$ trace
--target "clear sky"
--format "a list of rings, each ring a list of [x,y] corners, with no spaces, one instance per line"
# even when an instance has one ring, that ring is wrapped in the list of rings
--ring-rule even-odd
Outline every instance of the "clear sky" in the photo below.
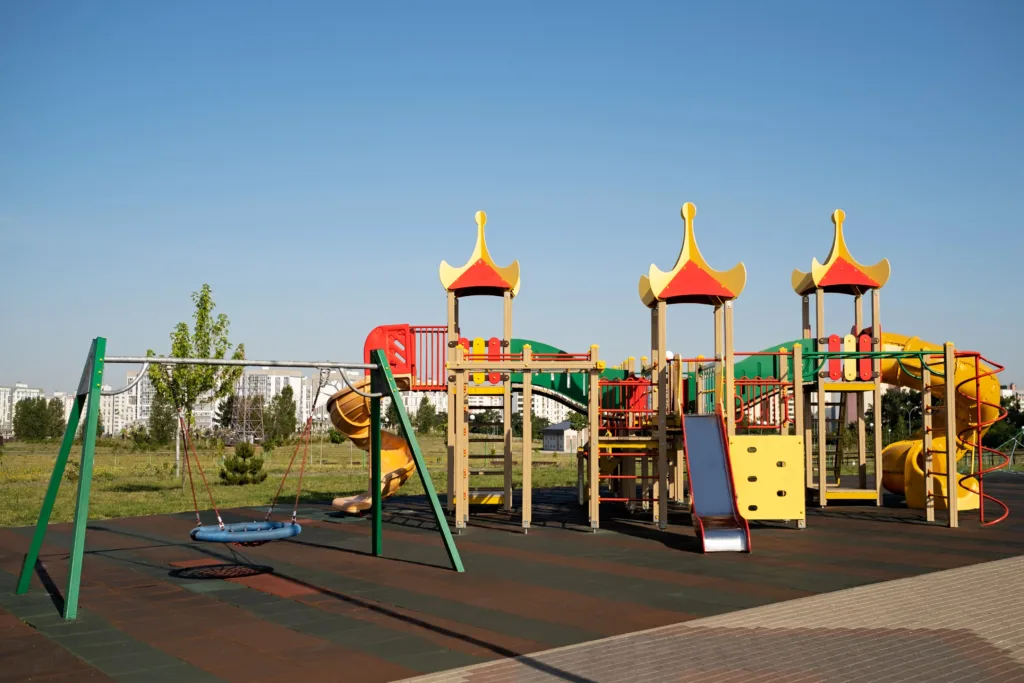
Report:
[[[487,210],[489,245],[499,265],[520,259],[523,285],[515,306],[515,333],[576,351],[596,342],[610,361],[649,352],[649,322],[636,285],[651,263],[670,269],[682,240],[681,203],[696,203],[698,245],[714,268],[746,263],[749,283],[736,305],[737,348],[755,350],[800,336],[800,301],[790,288],[790,273],[828,255],[833,209],[845,209],[850,250],[864,264],[889,257],[893,275],[881,294],[884,329],[979,350],[1008,366],[1006,380],[1024,380],[1020,263],[1024,143],[1024,4],[1013,0],[827,3],[807,0],[699,2],[175,2],[11,0],[0,5],[0,330],[0,386],[22,381],[49,391],[74,389],[91,337],[107,336],[111,354],[167,353],[169,331],[191,313],[190,293],[207,281],[250,357],[358,359],[368,330],[384,323],[443,324],[446,307],[437,264],[465,262],[474,244],[474,211]],[[677,354],[712,354],[710,309],[670,310],[669,345]],[[500,335],[500,302],[486,298],[464,306],[464,334]],[[829,330],[844,333],[852,322],[852,303],[837,296],[826,299]]]

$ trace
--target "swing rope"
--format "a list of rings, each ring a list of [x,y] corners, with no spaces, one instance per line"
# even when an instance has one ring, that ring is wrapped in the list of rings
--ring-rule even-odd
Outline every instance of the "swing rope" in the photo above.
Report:
[[[264,520],[269,521],[285,483],[290,473],[301,445],[303,449],[303,457],[300,464],[300,470],[295,499],[292,512],[291,521],[294,525],[297,521],[297,512],[301,494],[305,468],[311,436],[313,417],[321,392],[329,377],[329,370],[319,369],[318,384],[312,405],[310,409],[310,414],[307,418],[300,441],[296,445],[284,475]]]
[[[190,449],[192,453],[199,473],[208,494],[211,506],[215,513],[217,518],[219,528],[223,530],[225,527],[221,514],[218,509],[212,494],[212,490],[206,477],[199,458],[186,421],[181,417],[179,412],[179,419],[181,423],[186,442],[186,463],[188,460]],[[196,510],[197,520],[199,520],[198,504],[196,502]],[[195,489],[193,484],[193,497],[195,501]],[[191,468],[189,468],[190,476],[191,483]]]
[[[188,453],[187,442],[186,443],[185,463],[188,476],[191,493],[193,500],[197,526],[201,526],[202,523],[199,510],[190,461]],[[178,420],[179,422],[179,429],[185,430],[185,425],[179,410]]]

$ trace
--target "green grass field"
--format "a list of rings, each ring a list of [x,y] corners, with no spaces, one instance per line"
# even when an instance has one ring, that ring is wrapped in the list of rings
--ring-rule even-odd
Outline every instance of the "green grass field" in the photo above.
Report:
[[[189,511],[194,509],[190,488],[174,475],[174,448],[152,452],[132,453],[102,440],[97,446],[89,518],[98,519]],[[0,526],[21,526],[35,524],[59,447],[58,443],[15,443],[5,445],[0,466]],[[329,502],[333,497],[367,491],[369,470],[365,464],[366,454],[348,443],[332,444],[315,440],[311,447],[303,484],[302,501]],[[219,482],[220,457],[213,451],[199,450],[200,461],[210,483],[218,508],[268,505],[280,483],[295,446],[287,446],[274,451],[265,467],[269,473],[267,479],[259,485],[231,486]],[[535,459],[556,464],[534,467],[535,488],[575,485],[576,477],[575,455],[535,452]],[[445,446],[443,437],[426,436],[419,439],[435,488],[443,496],[447,478],[444,462]],[[74,497],[78,487],[72,475],[63,480],[52,518],[54,522],[70,521],[74,514]],[[279,500],[279,507],[290,511],[295,497],[298,472],[298,458]],[[473,476],[473,487],[501,487],[501,476]],[[400,490],[399,495],[415,495],[424,493],[418,478],[414,475]],[[195,471],[200,509],[207,510],[211,505]],[[521,467],[514,468],[516,487],[521,482]],[[78,462],[81,450],[77,445],[70,461]],[[476,446],[477,452],[486,453],[481,446]]]

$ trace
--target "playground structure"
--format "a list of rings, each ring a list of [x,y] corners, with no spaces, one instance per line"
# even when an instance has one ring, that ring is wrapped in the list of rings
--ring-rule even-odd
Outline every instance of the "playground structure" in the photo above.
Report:
[[[531,434],[530,408],[534,391],[551,396],[588,417],[588,440],[578,454],[578,489],[591,529],[600,528],[601,503],[618,503],[650,513],[652,522],[665,529],[670,505],[689,501],[689,514],[705,551],[751,551],[749,521],[781,521],[806,526],[806,505],[847,499],[881,505],[883,488],[904,496],[908,507],[925,510],[928,522],[943,508],[951,528],[959,525],[959,511],[978,509],[982,525],[994,525],[1009,516],[1008,506],[984,492],[984,475],[1006,465],[1007,456],[981,444],[987,428],[1007,415],[999,403],[998,365],[975,352],[881,331],[879,294],[889,277],[888,261],[864,267],[849,254],[843,235],[844,212],[834,211],[834,241],[827,262],[793,274],[793,288],[803,299],[803,337],[757,352],[733,351],[734,304],[747,282],[742,262],[727,271],[712,270],[698,250],[693,225],[697,209],[688,202],[681,209],[685,229],[681,250],[673,268],[665,273],[653,265],[639,283],[640,300],[651,310],[651,355],[609,368],[594,345],[580,354],[512,336],[512,302],[520,287],[518,261],[501,268],[490,258],[485,239],[486,214],[477,212],[477,242],[469,261],[459,269],[442,262],[439,275],[447,294],[447,325],[375,327],[366,339],[363,363],[106,356],[106,338],[94,338],[16,591],[27,592],[79,423],[83,420],[82,453],[64,618],[76,618],[100,400],[101,390],[106,363],[144,364],[137,383],[151,364],[312,368],[320,371],[362,369],[367,377],[337,392],[327,402],[333,424],[371,455],[368,493],[334,500],[334,506],[347,512],[371,511],[373,555],[382,555],[382,499],[395,493],[414,471],[419,474],[452,567],[461,573],[463,566],[400,395],[400,391],[446,391],[449,405],[447,507],[458,531],[468,524],[471,505],[499,505],[513,511],[513,391],[523,394],[523,435]],[[502,395],[502,435],[485,439],[503,445],[503,487],[500,491],[472,489],[471,476],[488,470],[473,466],[469,420],[472,395]],[[306,455],[304,450],[291,522],[272,520],[273,503],[263,521],[225,524],[207,483],[206,487],[217,525],[204,525],[193,485],[197,524],[190,534],[192,540],[247,545],[283,539],[301,533],[297,512]],[[880,408],[882,384],[921,390],[923,427],[917,434],[882,448],[880,410],[871,424],[873,477],[868,475],[866,403]],[[669,304],[711,305],[715,330],[713,357],[668,357],[665,331]],[[460,334],[459,299],[468,296],[501,296],[505,310],[502,337],[468,339]],[[850,333],[825,335],[824,294],[853,295],[855,311]],[[855,404],[857,436],[857,485],[846,486],[842,434],[851,395]],[[532,442],[523,438],[520,522],[525,532],[532,523]],[[381,430],[381,400],[388,396],[396,405],[404,437]],[[872,326],[863,327],[863,296],[871,293]],[[836,425],[831,482],[828,471],[830,422]],[[1002,514],[986,521],[985,501],[1001,506]],[[984,453],[1003,456],[1004,463],[985,469]],[[192,477],[187,425],[182,421],[190,481]],[[817,309],[812,337],[809,297],[813,292]],[[299,449],[298,445],[273,501],[280,495]],[[206,483],[199,459],[194,457],[198,475]],[[310,417],[303,435],[308,445]]]
[[[843,237],[844,211],[833,212],[834,238],[828,258],[792,275],[793,289],[803,300],[802,336],[757,352],[734,351],[734,304],[747,282],[743,263],[723,272],[712,269],[698,250],[694,230],[695,206],[683,205],[684,239],[674,267],[665,273],[654,266],[639,280],[639,298],[651,311],[651,355],[610,367],[599,358],[596,344],[580,354],[512,335],[512,303],[521,286],[518,260],[502,268],[490,257],[485,238],[486,213],[478,212],[476,246],[463,267],[440,264],[440,278],[447,295],[446,325],[384,325],[369,332],[363,353],[380,347],[404,391],[447,391],[449,409],[446,507],[459,531],[467,525],[471,506],[499,506],[513,512],[513,393],[522,393],[522,406],[530,406],[534,392],[545,394],[588,417],[587,440],[577,455],[579,500],[593,529],[600,528],[602,502],[647,512],[652,522],[665,529],[670,506],[685,502],[706,550],[749,550],[749,521],[777,521],[806,526],[806,506],[847,500],[881,506],[883,490],[904,496],[909,507],[925,510],[930,522],[937,510],[948,510],[948,526],[958,527],[958,511],[979,509],[983,524],[996,524],[1008,515],[1006,506],[983,492],[983,475],[1004,465],[982,469],[981,454],[998,452],[980,445],[986,429],[1006,414],[999,408],[998,365],[977,354],[881,330],[880,291],[891,273],[887,259],[867,267],[853,259]],[[666,336],[667,307],[679,304],[705,305],[713,308],[714,355],[668,358]],[[881,406],[882,385],[921,390],[924,428],[917,434],[882,448],[882,424],[867,421],[868,406]],[[459,300],[472,295],[502,298],[505,319],[501,336],[469,338],[462,335]],[[365,447],[366,403],[345,388],[328,401],[334,425]],[[502,396],[500,435],[476,435],[468,429],[474,395]],[[381,486],[391,496],[411,474],[410,457],[396,436],[383,435],[387,464]],[[848,332],[828,334],[824,316],[825,293],[853,296],[854,314]],[[532,447],[523,439],[520,526],[529,530],[532,517]],[[477,442],[502,444],[500,471],[473,463],[495,457],[472,452]],[[502,490],[473,488],[472,476],[502,475]],[[370,494],[334,501],[346,512],[367,509]],[[844,452],[844,431],[853,424],[857,432],[855,453]],[[1002,506],[1003,514],[986,521],[982,499]],[[864,326],[864,298],[870,295],[871,326]],[[523,410],[523,434],[530,434],[530,410]],[[810,295],[815,297],[814,326],[810,314]],[[855,474],[842,472],[855,457]]]

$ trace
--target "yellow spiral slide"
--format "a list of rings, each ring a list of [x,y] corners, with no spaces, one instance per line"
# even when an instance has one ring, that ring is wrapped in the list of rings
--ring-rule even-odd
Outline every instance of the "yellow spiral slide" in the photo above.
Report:
[[[1000,389],[997,376],[982,377],[976,386],[976,357],[957,358],[953,376],[954,412],[957,434],[970,441],[980,440],[987,430],[987,424],[999,418]],[[904,495],[908,507],[918,509],[925,508],[924,445],[922,435],[919,431],[912,438],[890,444],[882,452],[883,486],[891,492]],[[933,430],[931,468],[936,509],[947,509],[945,408],[934,408],[932,420]],[[921,361],[917,358],[905,358],[901,360],[887,359],[881,361],[881,381],[886,384],[921,390]],[[882,351],[935,351],[941,354],[943,345],[926,342],[918,338],[882,332]],[[957,489],[958,510],[973,510],[979,508],[978,481],[970,476]],[[947,401],[950,392],[947,378],[931,373],[932,395]],[[944,372],[941,356],[927,362],[936,373]],[[961,438],[957,445],[957,462],[968,453]],[[978,423],[978,398],[981,402],[981,435],[973,431]],[[992,370],[982,363],[979,375]]]
[[[351,440],[356,447],[368,452],[370,445],[370,400],[347,387],[331,396],[327,403],[327,409],[334,427]],[[408,480],[415,470],[415,461],[405,439],[381,429],[381,489],[383,498],[391,496]],[[334,498],[332,506],[344,512],[355,513],[369,509],[372,504],[372,497],[369,491],[355,496]],[[365,392],[370,390],[370,378],[354,383],[355,389]],[[368,488],[373,486],[371,473]]]

